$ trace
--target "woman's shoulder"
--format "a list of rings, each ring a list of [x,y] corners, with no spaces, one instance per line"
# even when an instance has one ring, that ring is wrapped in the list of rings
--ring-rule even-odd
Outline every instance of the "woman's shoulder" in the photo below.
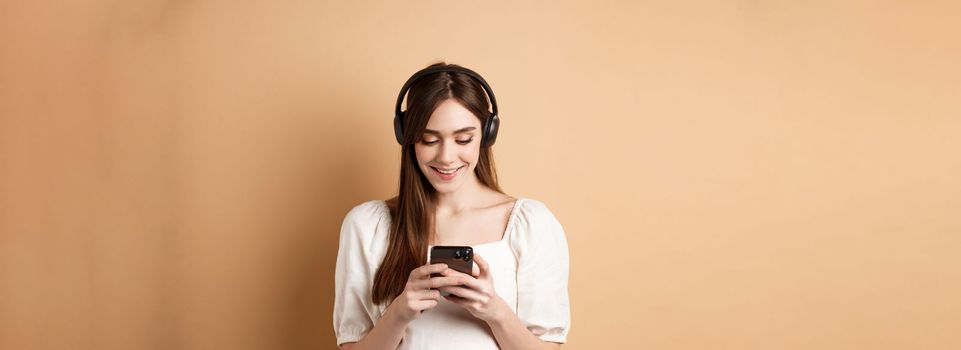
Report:
[[[545,202],[536,199],[523,197],[518,197],[518,202],[516,208],[517,212],[513,219],[516,232],[515,239],[539,239],[545,236],[564,235],[563,228],[554,213]]]
[[[386,219],[389,219],[389,211],[386,202],[383,200],[369,200],[364,202],[357,204],[350,209],[346,215],[344,221],[344,225],[364,226],[376,224]]]
[[[544,201],[531,198],[518,197],[517,212],[514,218],[511,240],[511,246],[519,258],[531,254],[534,250],[542,253],[548,251],[558,253],[567,251],[566,235],[563,227],[553,212]]]
[[[370,200],[357,204],[351,208],[347,215],[348,217],[353,216],[361,217],[382,214],[387,208],[386,201],[378,199],[373,199],[375,200]]]
[[[389,234],[389,224],[390,216],[389,211],[384,201],[380,200],[370,200],[355,205],[349,211],[344,218],[341,229],[341,246],[359,246],[366,250],[375,249],[381,249],[386,238]]]
[[[517,197],[517,219],[523,223],[530,224],[535,222],[550,221],[556,221],[557,219],[553,212],[545,202],[536,199],[525,197]]]

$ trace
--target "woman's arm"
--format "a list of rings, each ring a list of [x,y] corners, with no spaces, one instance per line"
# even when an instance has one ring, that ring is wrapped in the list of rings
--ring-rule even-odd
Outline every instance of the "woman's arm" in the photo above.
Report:
[[[404,320],[397,313],[394,302],[387,309],[385,313],[372,329],[359,342],[344,343],[340,348],[346,350],[387,349],[396,349],[399,345],[403,337],[409,322]]]
[[[481,255],[476,253],[472,256],[477,265],[476,278],[450,269],[443,271],[444,276],[455,276],[464,278],[464,286],[452,286],[439,288],[440,290],[452,293],[446,299],[463,307],[473,315],[487,323],[490,327],[499,346],[503,350],[523,349],[544,350],[560,349],[560,344],[541,340],[526,327],[510,307],[494,290],[489,265]]]
[[[555,350],[560,348],[560,344],[541,340],[530,331],[501,297],[494,292],[492,286],[488,288],[489,282],[485,283],[485,275],[478,280],[470,281],[466,284],[475,290],[459,287],[445,287],[440,289],[452,292],[446,299],[462,306],[489,325],[499,346],[503,350]],[[473,257],[480,267],[483,275],[488,268],[487,263],[476,253]],[[458,272],[450,272],[454,275]]]
[[[446,276],[440,277],[429,277],[433,274],[448,270],[448,266],[444,264],[430,264],[416,268],[411,272],[404,291],[393,300],[373,328],[362,338],[358,342],[342,344],[342,349],[364,350],[371,349],[396,349],[402,340],[406,331],[407,326],[425,310],[430,309],[436,306],[440,297],[440,292],[435,289],[464,283],[463,278]]]
[[[527,349],[534,349],[553,350],[560,349],[561,344],[557,343],[544,341],[535,336],[532,332],[525,327],[515,314],[508,309],[507,312],[501,313],[503,316],[493,320],[488,323],[499,345],[502,350]]]

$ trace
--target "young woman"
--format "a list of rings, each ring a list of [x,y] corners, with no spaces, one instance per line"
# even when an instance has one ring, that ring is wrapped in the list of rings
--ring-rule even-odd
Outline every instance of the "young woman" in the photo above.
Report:
[[[545,204],[533,199],[508,196],[498,186],[490,145],[495,141],[498,123],[496,100],[484,79],[471,70],[452,64],[436,63],[414,74],[402,88],[395,110],[395,134],[401,146],[400,194],[388,200],[373,200],[357,205],[346,215],[341,230],[335,277],[334,327],[338,345],[344,349],[558,349],[566,340],[570,325],[568,288],[568,248],[563,228]],[[472,246],[474,253],[474,271],[467,275],[440,264],[428,264],[428,250],[435,245]],[[408,110],[403,113],[399,109],[406,93]]]

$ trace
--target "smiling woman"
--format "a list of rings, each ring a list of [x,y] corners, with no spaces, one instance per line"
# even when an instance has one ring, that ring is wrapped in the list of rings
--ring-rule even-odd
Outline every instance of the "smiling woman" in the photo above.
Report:
[[[568,287],[569,258],[567,242],[562,226],[544,203],[528,198],[516,198],[505,194],[498,184],[491,151],[499,125],[496,101],[488,83],[474,71],[452,64],[436,63],[414,74],[402,88],[395,111],[395,135],[401,146],[400,188],[395,198],[368,201],[353,208],[343,221],[335,277],[334,326],[338,345],[346,349],[434,349],[443,348],[476,349],[554,349],[566,341],[570,326]],[[472,246],[477,269],[468,275],[439,264],[427,264],[428,249],[435,245]],[[408,109],[401,113],[400,105],[406,93]]]

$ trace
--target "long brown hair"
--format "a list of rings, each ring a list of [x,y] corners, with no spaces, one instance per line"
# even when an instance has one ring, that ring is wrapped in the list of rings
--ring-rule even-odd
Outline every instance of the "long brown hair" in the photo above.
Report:
[[[421,139],[431,114],[444,100],[453,99],[477,116],[482,126],[490,114],[488,97],[480,83],[468,75],[457,72],[441,72],[419,78],[411,86],[407,95],[407,109],[403,119],[404,140],[401,150],[401,165],[398,195],[386,201],[392,218],[387,251],[384,259],[376,273],[372,289],[372,301],[377,304],[391,301],[403,291],[410,273],[414,269],[426,263],[428,241],[434,226],[434,199],[436,191],[418,166],[413,145]],[[498,185],[491,149],[482,145],[475,171],[480,183],[498,192],[504,193]],[[428,67],[458,65],[439,62]]]

